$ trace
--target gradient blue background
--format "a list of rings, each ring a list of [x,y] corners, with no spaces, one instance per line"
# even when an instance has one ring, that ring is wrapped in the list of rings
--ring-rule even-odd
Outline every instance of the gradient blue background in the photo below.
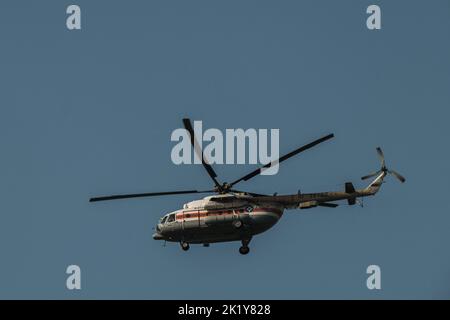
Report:
[[[363,298],[450,298],[450,239],[448,122],[450,114],[450,2],[445,1],[73,1],[82,8],[82,31],[68,31],[65,26],[67,1],[9,1],[0,2],[0,298],[128,298],[175,299],[220,298],[234,299]],[[212,187],[201,166],[176,166],[170,161],[171,133],[185,116],[204,121],[205,128],[279,128],[281,154],[332,131],[337,138],[284,163],[277,176],[261,176],[238,186],[251,191],[288,193],[342,189],[346,180],[363,187],[359,177],[380,167],[374,148],[382,145],[388,165],[408,178],[403,186],[390,176],[377,197],[365,200],[365,207],[320,208],[307,211],[289,211],[273,229],[253,239],[249,256],[238,255],[239,243],[212,244],[209,248],[194,245],[189,252],[182,252],[177,243],[164,246],[150,237],[159,217],[193,199],[190,195],[89,204],[88,197],[96,195]],[[372,3],[382,6],[382,31],[369,31],[366,27],[366,7]],[[65,286],[67,265],[76,264],[82,268],[82,291],[68,291]],[[366,267],[374,263],[382,268],[382,291],[366,289]],[[215,166],[221,179],[230,181],[255,168],[251,165]]]

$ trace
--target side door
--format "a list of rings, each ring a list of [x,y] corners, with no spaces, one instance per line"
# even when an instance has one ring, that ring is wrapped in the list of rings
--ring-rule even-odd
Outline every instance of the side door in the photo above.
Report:
[[[255,206],[251,204],[240,204],[239,209],[235,210],[235,212],[238,212],[238,217],[244,224],[248,224],[252,222],[252,216]]]
[[[204,210],[199,210],[197,211],[198,219],[198,223],[199,227],[204,228],[208,227],[208,223],[209,215],[208,210],[202,209]]]

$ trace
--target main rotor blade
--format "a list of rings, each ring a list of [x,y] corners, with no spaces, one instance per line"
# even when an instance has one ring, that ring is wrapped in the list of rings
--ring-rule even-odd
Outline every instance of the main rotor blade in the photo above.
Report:
[[[201,160],[202,162],[203,167],[204,167],[208,174],[214,182],[216,186],[220,191],[221,187],[221,186],[217,179],[216,180],[217,175],[210,164],[206,161],[202,151],[195,137],[194,131],[189,118],[185,118],[184,117],[183,122],[185,129],[189,132],[191,140],[191,144],[194,150],[194,151]]]
[[[362,177],[360,178],[363,180],[373,177],[379,174],[381,172],[379,171],[372,173]]]
[[[381,161],[381,164],[382,168],[385,168],[385,160],[384,155],[380,147],[377,147],[376,149],[379,157]]]
[[[243,193],[256,197],[268,196],[267,195],[263,194],[261,194],[250,192],[233,189],[230,189],[231,192],[238,193]]]
[[[263,166],[244,176],[238,179],[230,184],[232,186],[243,180],[246,181],[261,173],[265,168],[268,168],[274,164],[278,163],[279,164],[284,161],[302,152],[315,146],[316,145],[321,143],[334,137],[334,134],[330,134],[328,135],[323,137],[303,146],[285,155],[274,161]]]
[[[202,191],[192,190],[189,190],[185,191],[180,191],[164,192],[148,193],[130,194],[116,195],[106,196],[96,197],[90,198],[89,202],[105,201],[110,200],[125,199],[132,198],[147,197],[156,196],[173,195],[182,194],[203,193],[210,193],[215,192],[214,190]]]
[[[389,170],[389,173],[393,174],[400,182],[404,183],[407,180],[404,177],[397,172],[393,170]]]

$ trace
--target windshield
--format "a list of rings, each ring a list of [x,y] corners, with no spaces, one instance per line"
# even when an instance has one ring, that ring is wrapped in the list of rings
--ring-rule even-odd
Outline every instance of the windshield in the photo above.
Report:
[[[167,216],[163,216],[165,217],[161,218],[160,223],[163,224],[164,224],[167,219]]]

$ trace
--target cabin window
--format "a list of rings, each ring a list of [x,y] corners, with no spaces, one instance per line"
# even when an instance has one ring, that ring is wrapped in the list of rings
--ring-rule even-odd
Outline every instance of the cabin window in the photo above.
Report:
[[[167,222],[173,222],[175,219],[175,214],[170,214],[168,217]]]

